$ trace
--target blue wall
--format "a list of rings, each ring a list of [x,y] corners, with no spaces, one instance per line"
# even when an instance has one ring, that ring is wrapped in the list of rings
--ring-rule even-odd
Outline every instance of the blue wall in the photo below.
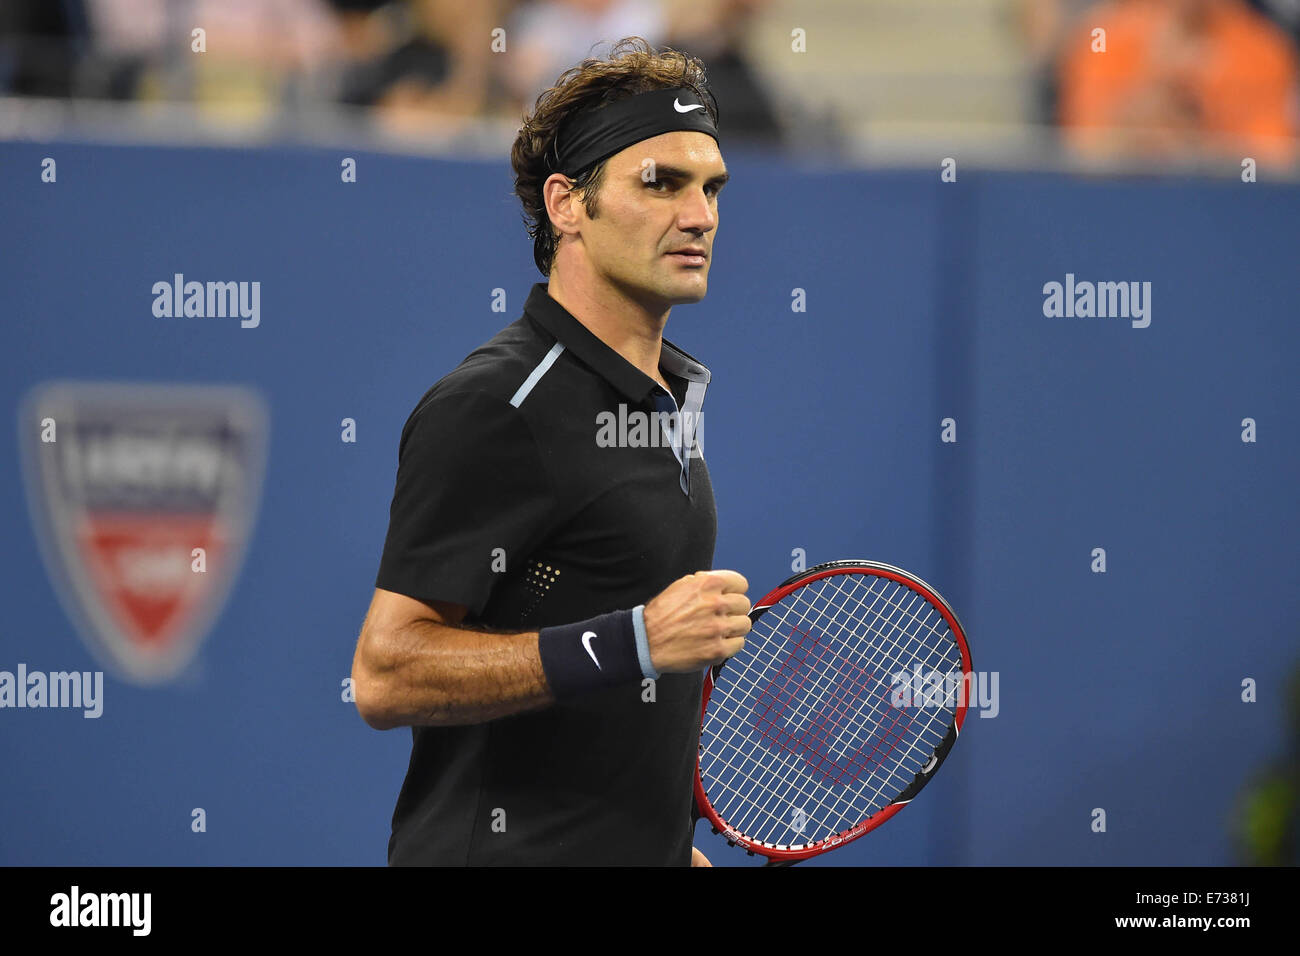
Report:
[[[1297,660],[1298,402],[1291,366],[1300,349],[1294,237],[1300,187],[1228,182],[1094,180],[1031,174],[968,174],[942,185],[936,172],[816,172],[732,152],[708,299],[673,311],[667,335],[713,368],[704,443],[720,512],[716,566],[742,570],[758,595],[789,574],[792,548],[814,561],[867,556],[912,569],[949,596],[968,629],[977,670],[999,672],[1000,714],[970,718],[953,757],[913,807],[825,863],[1225,864],[1234,861],[1227,828],[1241,787],[1282,748],[1281,676]],[[269,455],[258,520],[232,592],[192,665],[173,683],[144,688],[108,675],[101,719],[66,710],[0,709],[0,864],[381,864],[410,733],[370,731],[340,695],[382,547],[401,424],[421,392],[517,314],[536,275],[505,166],[360,155],[358,183],[341,184],[336,152],[242,151],[8,144],[0,146],[0,404],[7,454],[0,475],[0,535],[5,543],[0,670],[101,669],[61,605],[34,533],[19,464],[18,406],[32,387],[53,380],[243,384],[261,392],[271,413]],[[261,326],[242,330],[235,319],[155,319],[151,286],[178,271],[196,279],[261,281]],[[1044,317],[1042,285],[1065,277],[1152,282],[1152,323]],[[704,830],[696,841],[719,864],[746,860]],[[57,159],[58,183],[39,182],[44,156]],[[1259,703],[1241,703],[1241,680],[1258,680]],[[357,420],[357,443],[340,442],[342,418]],[[941,443],[939,421],[956,419],[957,442]],[[190,832],[193,807],[206,809],[207,833]],[[790,311],[793,288],[807,290],[807,313]],[[1240,441],[1244,417],[1258,422],[1258,442]],[[507,290],[507,314],[491,311],[492,289]],[[1091,832],[1094,807],[1107,810],[1107,833]],[[1107,573],[1089,570],[1097,547],[1107,550]]]

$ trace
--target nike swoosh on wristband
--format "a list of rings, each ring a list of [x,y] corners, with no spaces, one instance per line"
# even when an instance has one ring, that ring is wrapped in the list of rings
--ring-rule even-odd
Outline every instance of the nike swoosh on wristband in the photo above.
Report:
[[[581,640],[584,648],[598,668],[598,670],[602,669],[597,657],[591,647],[590,641],[598,636],[592,631],[586,631],[582,636]]]
[[[673,105],[676,111],[680,113],[684,113],[697,109],[705,108],[703,104],[694,104],[685,106],[681,105],[678,98],[675,98]]]

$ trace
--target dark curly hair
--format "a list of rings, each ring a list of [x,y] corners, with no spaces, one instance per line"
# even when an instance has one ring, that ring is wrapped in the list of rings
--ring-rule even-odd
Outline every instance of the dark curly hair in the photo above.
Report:
[[[532,114],[526,116],[511,149],[511,162],[515,175],[515,193],[523,207],[523,218],[534,244],[534,261],[544,276],[550,276],[559,237],[551,225],[542,196],[542,184],[555,172],[552,149],[561,124],[572,114],[657,89],[688,88],[697,94],[716,125],[719,117],[716,101],[708,89],[704,62],[688,54],[668,48],[658,51],[641,37],[627,37],[614,44],[607,59],[588,58],[563,73],[552,87],[538,95]],[[607,160],[603,160],[569,178],[590,218],[598,216],[598,197]]]

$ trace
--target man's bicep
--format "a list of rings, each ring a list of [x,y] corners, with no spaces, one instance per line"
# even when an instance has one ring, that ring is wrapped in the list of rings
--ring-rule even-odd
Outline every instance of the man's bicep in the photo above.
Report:
[[[552,485],[531,432],[518,411],[503,400],[477,391],[442,395],[425,403],[412,419],[401,456],[377,587],[431,604],[441,602],[463,606],[468,614],[480,614],[504,568],[513,566],[543,539],[556,511]]]
[[[419,600],[403,594],[376,587],[366,621],[366,627],[381,631],[394,631],[425,620],[455,627],[462,622],[467,612],[467,607],[452,602]]]

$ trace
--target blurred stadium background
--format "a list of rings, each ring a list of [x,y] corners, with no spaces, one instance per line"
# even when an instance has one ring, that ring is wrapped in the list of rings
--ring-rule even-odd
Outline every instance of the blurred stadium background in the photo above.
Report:
[[[430,0],[3,0],[0,4],[0,404],[10,408],[9,465],[0,476],[0,532],[7,544],[0,670],[107,670],[103,717],[32,709],[0,711],[0,864],[381,864],[410,736],[366,729],[341,690],[380,554],[401,424],[420,392],[517,314],[536,273],[511,187],[508,152],[523,111],[567,67],[625,35],[696,53],[710,67],[731,172],[708,299],[675,311],[666,334],[713,367],[706,451],[720,509],[716,566],[739,568],[758,590],[787,576],[794,548],[809,561],[869,557],[914,569],[951,599],[969,631],[977,669],[1000,674],[998,716],[973,719],[942,776],[907,812],[825,864],[1143,864],[1300,863],[1300,590],[1297,578],[1297,223],[1300,213],[1299,0],[591,0],[460,3]],[[65,550],[43,526],[80,505],[39,475],[34,398],[55,382],[241,386],[269,416],[265,478],[243,458],[251,490],[218,563],[233,587],[207,595],[211,622],[145,579],[168,638],[195,644],[175,674],[142,682],[79,614],[69,563],[101,560]],[[180,273],[199,280],[260,281],[261,323],[156,317],[151,287]],[[1152,324],[1044,316],[1043,285],[1066,278],[1152,282]],[[800,490],[826,474],[857,475],[857,495],[809,496]],[[704,832],[696,840],[717,865],[745,861]],[[807,290],[808,312],[790,311],[793,288]],[[340,182],[342,159],[356,159],[357,182]],[[940,441],[940,421],[952,417],[958,441]],[[339,441],[343,418],[355,422],[356,442]]]
[[[40,135],[72,125],[103,136],[247,142],[267,140],[354,144],[362,134],[393,148],[435,155],[464,151],[499,156],[512,140],[523,107],[601,41],[633,34],[695,53],[709,62],[719,99],[726,104],[729,135],[825,160],[930,160],[937,146],[998,165],[1123,160],[1186,164],[1243,151],[1287,169],[1295,162],[1298,0],[715,0],[483,0],[470,4],[438,0],[7,0],[0,12],[0,121],[9,136]],[[1107,56],[1094,56],[1092,30],[1106,28]],[[205,31],[203,55],[194,56],[192,30]]]

